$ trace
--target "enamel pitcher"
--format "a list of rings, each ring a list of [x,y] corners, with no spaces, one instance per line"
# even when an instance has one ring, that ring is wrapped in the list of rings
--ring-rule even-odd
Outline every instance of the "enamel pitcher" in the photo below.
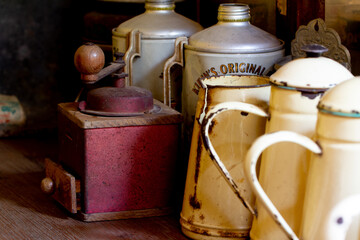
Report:
[[[174,55],[164,64],[164,103],[170,105],[174,100],[173,96],[168,94],[173,82],[170,76],[171,68],[175,63],[183,66],[182,88],[180,103],[178,101],[176,105],[181,106],[181,110],[184,117],[184,130],[185,140],[190,142],[198,96],[202,80],[207,77],[225,75],[255,75],[262,76],[266,75],[273,70],[273,65],[284,56],[284,51],[283,42],[278,39],[269,33],[255,26],[250,23],[250,9],[248,5],[237,3],[224,3],[219,5],[218,12],[218,23],[194,34],[189,38],[182,37],[177,39]]]
[[[327,231],[326,240],[345,240],[348,231],[352,223],[360,214],[360,194],[355,194],[345,198],[335,205],[332,209],[328,215],[327,219],[325,220],[327,225],[326,227]]]
[[[294,60],[284,65],[276,72],[270,76],[271,90],[265,132],[268,133],[281,130],[293,131],[310,137],[314,134],[317,116],[317,111],[316,107],[323,93],[340,82],[354,76],[343,66],[334,60],[319,55],[327,49],[320,45],[306,45],[302,49],[307,53],[308,57]],[[261,184],[279,210],[293,229],[298,233],[300,225],[299,213],[301,216],[308,166],[307,161],[303,161],[307,154],[306,150],[296,145],[285,143],[279,143],[266,150],[263,154],[261,164],[259,168]],[[250,237],[256,240],[288,239],[261,205],[256,204],[257,216],[253,221]],[[208,134],[208,129],[217,113],[209,112],[203,122],[203,137],[210,140],[205,142],[205,146],[209,151],[210,155],[215,156],[216,152],[211,149],[211,138]],[[225,168],[220,168],[223,175],[235,192],[242,195],[233,185],[238,183],[232,180],[230,174]],[[234,102],[233,106],[222,107],[222,111],[235,108],[241,111],[247,111]],[[227,159],[212,157],[217,166]]]
[[[127,81],[127,85],[132,85],[144,88],[151,91],[155,99],[163,101],[163,82],[162,78],[163,67],[166,60],[171,57],[174,51],[175,40],[179,37],[189,37],[193,34],[203,29],[198,23],[175,12],[175,0],[145,0],[145,12],[122,23],[112,31],[112,43],[114,55],[119,52],[124,53],[125,68],[124,71],[128,74]],[[182,75],[174,71],[173,75],[181,76]]]
[[[249,205],[253,205],[255,200],[243,171],[243,159],[251,143],[265,131],[266,114],[262,109],[268,105],[270,90],[268,78],[257,76],[221,76],[203,79],[196,111],[196,119],[192,139],[180,221],[183,233],[193,239],[247,239],[252,221],[252,214],[239,200],[230,189],[205,150],[203,141],[200,132],[200,127],[205,114],[216,105],[230,101],[240,102],[251,108],[256,114],[240,113],[236,111],[229,111],[215,118],[210,135],[215,148],[221,157],[226,160],[225,164],[230,168],[232,173]]]
[[[297,235],[304,240],[327,240],[331,230],[328,225],[329,214],[336,205],[345,199],[353,195],[360,194],[360,176],[359,172],[360,166],[360,96],[358,92],[360,88],[360,77],[341,83],[327,92],[320,101],[318,107],[318,117],[314,141],[307,137],[293,132],[281,131],[265,135],[257,139],[249,150],[246,159],[246,173],[258,201],[263,205],[273,219],[282,229],[290,239],[298,239]],[[299,219],[301,223],[300,232],[296,233],[279,212],[264,191],[257,179],[256,166],[258,158],[264,149],[276,143],[291,142],[296,143],[312,151],[304,197],[303,213],[297,212],[295,217]],[[360,227],[359,218],[352,223],[346,236],[347,240],[356,240],[360,237],[359,233]],[[290,175],[285,168],[282,173]],[[337,219],[339,225],[343,219]],[[263,165],[267,159],[262,159]],[[303,162],[308,161],[304,157]]]

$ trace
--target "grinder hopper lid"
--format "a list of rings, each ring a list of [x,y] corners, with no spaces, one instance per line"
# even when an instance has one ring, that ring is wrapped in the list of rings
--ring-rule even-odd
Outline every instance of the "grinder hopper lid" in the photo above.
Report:
[[[79,107],[80,111],[85,113],[104,116],[132,116],[141,115],[152,110],[154,106],[153,101],[152,93],[148,90],[141,88],[133,86],[120,88],[116,87],[103,87],[94,89],[88,92],[86,102],[84,101],[79,103]]]

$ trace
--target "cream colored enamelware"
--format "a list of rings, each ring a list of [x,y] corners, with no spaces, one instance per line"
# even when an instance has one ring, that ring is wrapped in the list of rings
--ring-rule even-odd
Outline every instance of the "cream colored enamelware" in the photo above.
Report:
[[[248,114],[229,110],[214,117],[210,130],[209,138],[215,151],[229,169],[234,179],[238,184],[238,189],[250,205],[254,205],[254,197],[244,176],[243,165],[244,157],[253,140],[264,133],[267,113],[261,109],[267,107],[270,93],[268,78],[256,76],[223,76],[203,79],[198,101],[190,151],[184,195],[180,221],[183,233],[193,239],[247,239],[252,221],[252,214],[235,195],[206,151],[200,131],[201,124],[205,116],[213,113],[224,102],[230,102],[244,105],[247,112],[252,110],[257,114]],[[251,110],[246,109],[250,105]]]
[[[281,130],[293,131],[310,137],[314,135],[317,116],[317,111],[316,107],[325,91],[339,83],[354,76],[347,69],[335,61],[324,57],[320,57],[318,52],[325,51],[324,47],[317,45],[310,45],[303,48],[307,53],[308,57],[294,60],[284,65],[276,72],[269,77],[272,84],[265,132],[268,133]],[[297,145],[285,143],[279,143],[266,150],[263,154],[260,169],[260,182],[271,199],[296,233],[299,232],[308,167],[307,153],[305,149]],[[273,240],[287,239],[287,237],[275,223],[265,210],[262,205],[256,204],[257,216],[253,221],[252,228],[250,234],[251,239],[260,240],[266,239]],[[226,167],[218,168],[228,180],[235,193],[241,197],[241,193],[236,188],[237,181],[231,180],[231,174],[227,171]],[[227,158],[214,158],[216,163],[219,167]],[[211,124],[208,120],[211,116],[209,115],[204,122]],[[209,146],[210,155],[214,155],[211,151]],[[243,127],[243,131],[248,129]],[[242,201],[247,198],[242,197]]]
[[[360,78],[353,78],[339,84],[325,93],[318,106],[318,118],[316,126],[316,133],[313,142],[307,137],[292,132],[282,131],[265,135],[257,139],[249,151],[246,158],[245,171],[258,200],[266,209],[278,225],[280,225],[290,239],[298,239],[296,235],[300,235],[302,240],[327,240],[331,230],[328,226],[329,214],[338,203],[355,194],[360,194],[360,176],[359,172],[360,166],[360,96],[358,92],[360,85]],[[296,217],[300,223],[300,231],[296,232],[277,209],[283,206],[277,206],[272,198],[266,195],[270,193],[263,189],[257,180],[256,167],[258,158],[263,150],[278,142],[295,142],[315,152],[311,156],[304,196],[303,211],[297,213]],[[359,239],[359,219],[356,218],[346,236],[347,240]],[[281,174],[288,174],[288,169],[282,169]],[[261,158],[262,166],[268,159]],[[288,154],[291,159],[297,152]],[[301,162],[307,162],[306,157]],[[279,174],[273,173],[274,178]],[[294,144],[286,143],[290,146]]]
[[[326,220],[327,227],[328,231],[327,232],[326,239],[331,240],[346,240],[346,235],[350,227],[352,222],[360,215],[360,194],[354,194],[344,199],[335,205],[330,212]]]
[[[323,57],[308,57],[294,60],[284,65],[276,72],[270,76],[270,80],[273,84],[271,92],[269,114],[270,116],[266,125],[266,133],[269,133],[282,130],[293,131],[304,135],[308,137],[312,137],[315,131],[317,116],[317,111],[316,107],[325,91],[343,81],[353,77],[352,73],[337,62],[331,59]],[[296,233],[299,233],[303,204],[303,200],[308,169],[308,154],[306,150],[298,145],[286,143],[279,143],[266,149],[262,156],[259,177],[260,175],[260,181],[265,191],[288,223]],[[276,224],[265,210],[262,205],[256,204],[258,216],[254,219],[250,235],[252,240],[287,240],[287,237]],[[313,54],[311,50],[303,49],[308,51],[308,55]]]

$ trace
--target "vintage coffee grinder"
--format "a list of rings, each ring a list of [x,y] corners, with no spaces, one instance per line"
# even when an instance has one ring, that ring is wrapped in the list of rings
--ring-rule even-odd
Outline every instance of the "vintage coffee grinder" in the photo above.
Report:
[[[86,101],[78,102],[62,103],[58,104],[59,120],[59,158],[57,163],[50,160],[46,161],[46,177],[42,182],[42,189],[63,205],[68,210],[72,213],[76,213],[83,221],[92,221],[144,217],[164,215],[170,213],[172,208],[175,175],[174,170],[176,163],[180,130],[181,114],[154,99],[150,91],[132,86],[124,86],[124,75],[122,71],[124,64],[121,60],[117,60],[104,68],[103,52],[95,44],[81,46],[77,51],[74,59],[76,67],[81,73],[81,78],[86,87],[110,75],[116,76],[115,87],[106,87],[94,88],[87,93]]]

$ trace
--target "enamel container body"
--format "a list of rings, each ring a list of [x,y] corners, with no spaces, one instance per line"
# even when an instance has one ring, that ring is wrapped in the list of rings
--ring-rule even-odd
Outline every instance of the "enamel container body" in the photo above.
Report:
[[[360,176],[357,171],[360,167],[360,135],[358,134],[360,130],[360,98],[358,91],[360,84],[360,78],[356,77],[344,82],[335,87],[327,92],[321,100],[318,107],[319,109],[315,141],[317,141],[322,149],[322,155],[313,154],[312,157],[306,191],[301,232],[302,239],[320,239],[328,235],[331,230],[324,220],[335,206],[344,200],[354,195],[360,194]],[[346,239],[359,239],[360,223],[359,217],[352,219],[352,223],[346,235]],[[356,213],[356,208],[351,211]],[[338,222],[338,226],[342,222]]]
[[[266,134],[257,139],[246,154],[245,173],[257,198],[258,205],[262,205],[277,226],[281,228],[288,238],[296,240],[299,238],[308,240],[323,239],[329,240],[336,239],[359,239],[359,218],[354,216],[359,212],[357,207],[351,210],[352,203],[345,207],[343,202],[360,195],[360,177],[358,173],[360,162],[358,157],[360,153],[360,138],[358,133],[360,129],[360,98],[358,91],[360,84],[360,78],[352,78],[339,84],[325,93],[318,105],[316,129],[313,140],[306,136],[290,131],[279,131]],[[256,164],[261,153],[265,150],[286,142],[288,146],[284,149],[278,150],[287,153],[289,145],[295,143],[309,150],[308,157],[302,159],[304,165],[308,165],[305,191],[302,191],[303,197],[303,211],[298,213],[297,220],[300,224],[300,229],[295,229],[286,217],[287,211],[276,203],[277,197],[271,196],[272,192],[266,190],[268,182],[261,184],[257,180]],[[289,168],[279,168],[282,172],[273,172],[273,176],[278,179],[278,174],[289,175]],[[291,161],[298,152],[288,154]],[[262,157],[261,162],[262,166],[268,159]],[[338,214],[339,218],[333,218],[333,212]],[[287,184],[292,184],[290,180],[285,180]],[[260,215],[258,221],[260,227]]]
[[[358,172],[360,168],[360,138],[358,132],[360,129],[360,118],[346,118],[319,112],[316,137],[314,141],[318,141],[322,150],[322,155],[312,155],[311,163],[309,172],[304,205],[304,211],[300,236],[304,239],[314,240],[317,239],[324,239],[329,230],[324,220],[335,205],[346,198],[354,194],[360,194],[360,176]],[[359,218],[355,218],[347,233],[346,240],[359,239],[359,235],[360,225]]]
[[[303,147],[290,143],[278,143],[265,150],[262,156],[259,179],[265,191],[283,216],[295,232],[299,232],[303,203],[308,167],[307,151]],[[266,133],[269,133],[281,130],[285,130],[297,132],[309,137],[312,137],[315,131],[317,116],[317,105],[323,93],[306,93],[277,86],[272,86],[269,106],[269,117],[266,126]],[[288,239],[261,204],[255,204],[259,214],[254,220],[250,235],[252,239]]]
[[[231,190],[211,159],[203,144],[199,122],[206,112],[218,104],[229,101],[244,102],[263,107],[267,107],[270,91],[270,87],[266,78],[251,76],[227,76],[225,77],[215,77],[204,80],[205,88],[199,88],[199,97],[194,125],[185,188],[183,203],[180,222],[185,235],[193,239],[247,239],[251,225],[252,216]],[[251,114],[242,114],[238,111],[227,111],[215,117],[210,134],[210,138],[219,156],[230,170],[246,199],[253,205],[255,200],[244,175],[243,166],[243,157],[253,140],[264,133],[266,118]]]
[[[131,68],[132,73],[131,82],[128,83],[128,85],[136,86],[150,90],[153,94],[154,98],[161,101],[163,100],[163,84],[162,77],[163,67],[165,60],[169,58],[172,54],[174,50],[175,39],[140,39],[141,49],[141,57],[134,57],[132,61],[132,70]],[[113,46],[116,46],[119,52],[125,52],[128,50],[127,39],[126,37],[121,38],[119,37],[115,40],[113,40]]]
[[[331,59],[319,56],[313,56],[316,50],[324,51],[324,47],[317,45],[308,45],[303,48],[310,57],[297,59],[287,63],[270,76],[270,80],[273,84],[270,100],[269,117],[266,127],[266,133],[278,131],[292,131],[308,137],[313,137],[315,130],[317,118],[317,106],[322,96],[328,89],[345,80],[352,78],[353,76],[347,69],[338,63]],[[260,175],[260,183],[268,195],[295,233],[299,235],[306,182],[309,164],[309,155],[305,148],[291,143],[282,142],[272,146],[265,150],[261,160]],[[284,240],[289,239],[277,225],[269,214],[265,210],[261,204],[257,204],[258,216],[254,221],[250,235],[252,239],[275,239]]]
[[[164,63],[174,53],[175,38],[183,36],[188,37],[203,28],[199,24],[179,14],[174,11],[175,7],[173,0],[146,0],[145,5],[146,11],[142,14],[131,19],[121,24],[113,30],[113,48],[114,54],[118,52],[125,53],[124,59],[126,65],[125,72],[129,74],[128,80],[128,84],[148,89],[152,92],[155,99],[163,101],[163,84],[162,77]]]

